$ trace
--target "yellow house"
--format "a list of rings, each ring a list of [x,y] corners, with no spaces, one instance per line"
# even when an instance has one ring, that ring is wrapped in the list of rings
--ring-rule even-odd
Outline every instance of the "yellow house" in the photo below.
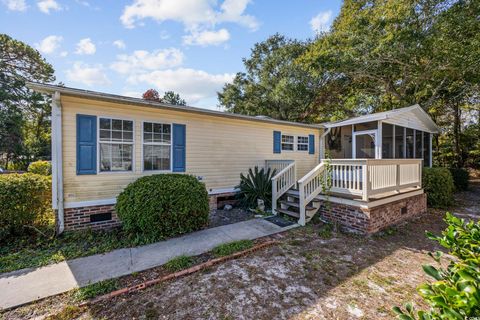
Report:
[[[114,226],[119,224],[114,209],[116,198],[124,187],[141,176],[167,172],[192,174],[204,183],[210,196],[211,207],[215,209],[217,198],[234,194],[240,174],[255,166],[276,168],[278,173],[272,181],[274,210],[297,216],[300,224],[305,224],[314,213],[325,211],[315,203],[323,201],[320,179],[327,169],[333,180],[332,190],[336,196],[331,199],[340,206],[353,206],[360,212],[405,199],[424,197],[421,187],[421,168],[423,163],[418,155],[406,156],[410,138],[407,133],[421,131],[423,141],[430,141],[429,159],[431,159],[431,136],[438,128],[418,110],[420,106],[414,106],[404,112],[364,118],[331,124],[308,124],[276,120],[266,117],[247,116],[184,106],[176,106],[140,99],[45,84],[29,83],[29,88],[52,96],[52,122],[53,206],[57,213],[60,231]],[[398,138],[400,131],[396,118],[407,116],[407,112],[414,114],[411,125],[402,123],[402,136]],[[349,153],[349,160],[331,159],[327,163],[323,160],[326,150],[339,159]],[[371,223],[367,221],[368,226],[352,227],[370,233]],[[426,159],[425,146],[421,145],[422,155]],[[394,199],[388,192],[396,192]],[[338,219],[330,213],[330,219]],[[381,132],[388,130],[390,136]],[[425,210],[420,206],[418,211]]]

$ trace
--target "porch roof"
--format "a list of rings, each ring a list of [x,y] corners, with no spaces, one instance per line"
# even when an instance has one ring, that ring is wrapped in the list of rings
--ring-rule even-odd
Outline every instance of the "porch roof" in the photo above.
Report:
[[[376,121],[385,121],[383,122],[394,124],[416,129],[432,133],[439,133],[439,128],[427,113],[422,109],[420,105],[416,104],[411,106],[388,111],[370,114],[339,121],[335,122],[323,123],[322,125],[327,128],[331,128],[362,123]]]

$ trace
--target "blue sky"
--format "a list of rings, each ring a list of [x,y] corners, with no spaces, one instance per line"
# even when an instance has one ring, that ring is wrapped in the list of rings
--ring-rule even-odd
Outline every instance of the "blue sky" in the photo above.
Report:
[[[299,39],[313,38],[318,30],[327,30],[340,9],[341,1],[285,0],[141,0],[118,1],[114,0],[99,1],[87,0],[0,0],[0,32],[5,33],[38,49],[55,68],[57,80],[63,82],[68,86],[137,97],[148,88],[155,88],[161,93],[167,90],[173,90],[181,94],[189,105],[217,109],[216,92],[238,72],[243,71],[242,58],[249,56],[251,47],[276,32]]]

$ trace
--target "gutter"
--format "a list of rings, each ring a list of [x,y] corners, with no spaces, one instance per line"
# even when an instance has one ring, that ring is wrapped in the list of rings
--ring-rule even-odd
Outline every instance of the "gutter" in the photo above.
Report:
[[[52,130],[51,134],[52,138],[51,144],[52,152],[52,207],[56,213],[56,224],[57,234],[61,234],[65,230],[64,221],[64,204],[63,181],[62,143],[62,111],[60,97],[60,92],[55,91],[52,96],[52,101],[51,105],[52,109],[52,116],[51,120]]]

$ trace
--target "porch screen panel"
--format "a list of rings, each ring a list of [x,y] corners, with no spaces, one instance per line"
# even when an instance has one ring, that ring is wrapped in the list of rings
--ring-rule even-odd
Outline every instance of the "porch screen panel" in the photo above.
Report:
[[[416,135],[415,142],[415,158],[418,159],[422,159],[423,157],[422,140],[423,142],[422,131],[418,130],[416,130],[415,137]]]
[[[408,128],[406,128],[406,158],[413,158],[414,156],[415,141],[414,140],[414,129]]]
[[[423,156],[424,161],[423,165],[426,167],[429,167],[430,165],[430,133],[424,132],[423,137],[424,135],[424,142],[423,152],[424,158]]]
[[[395,126],[395,155],[394,157],[398,159],[401,158],[405,158],[404,151],[404,127],[399,126]]]
[[[394,157],[393,153],[393,138],[394,140],[393,133],[393,125],[387,123],[383,123],[382,126],[382,158],[386,159],[390,159]]]

